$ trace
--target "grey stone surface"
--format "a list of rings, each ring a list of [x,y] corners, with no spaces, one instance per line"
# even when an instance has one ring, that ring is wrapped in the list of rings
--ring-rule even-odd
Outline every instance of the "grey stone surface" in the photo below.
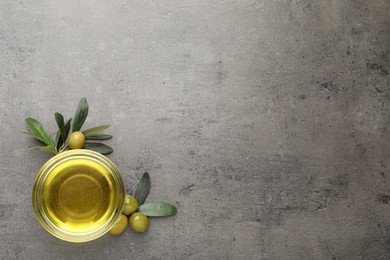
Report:
[[[182,1],[130,0],[95,1],[0,0],[0,7],[0,259],[332,259],[390,259],[390,90],[389,83],[390,61],[390,2],[386,0],[355,1],[313,0],[277,1],[256,0],[216,1],[194,0]],[[93,242],[78,244],[63,242],[51,236],[38,223],[31,208],[31,190],[37,172],[50,155],[26,149],[32,140],[16,133],[26,129],[24,117],[36,117],[54,133],[56,126],[52,115],[56,110],[71,118],[79,99],[87,96],[91,109],[85,127],[103,123],[113,124],[109,132],[115,137],[107,143],[115,149],[110,157],[122,171],[129,192],[134,191],[135,184],[145,169],[151,173],[153,185],[149,200],[163,200],[177,204],[181,212],[175,217],[151,220],[150,230],[145,234],[136,234],[129,229],[119,237],[105,236]]]

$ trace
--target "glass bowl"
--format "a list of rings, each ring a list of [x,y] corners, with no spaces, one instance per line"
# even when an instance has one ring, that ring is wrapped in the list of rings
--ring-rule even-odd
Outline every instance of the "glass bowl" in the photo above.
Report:
[[[60,153],[49,160],[43,165],[36,178],[32,195],[32,202],[35,213],[42,226],[51,234],[63,240],[73,242],[84,242],[96,239],[108,232],[120,217],[123,209],[125,194],[125,186],[118,168],[106,157],[94,151],[82,149],[77,149]]]

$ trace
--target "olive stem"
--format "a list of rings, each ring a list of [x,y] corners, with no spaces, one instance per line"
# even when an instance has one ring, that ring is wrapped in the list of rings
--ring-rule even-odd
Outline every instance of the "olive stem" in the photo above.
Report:
[[[66,146],[60,148],[59,152],[57,153],[60,153],[66,151],[69,147],[67,143]]]

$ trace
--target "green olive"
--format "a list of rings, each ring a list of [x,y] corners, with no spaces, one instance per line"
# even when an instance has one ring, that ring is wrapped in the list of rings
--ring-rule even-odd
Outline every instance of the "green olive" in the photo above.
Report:
[[[132,229],[136,232],[141,233],[145,232],[148,228],[149,224],[149,221],[147,217],[143,213],[137,212],[133,214],[132,214],[129,220],[129,223]]]
[[[85,137],[83,133],[79,131],[74,131],[69,137],[68,143],[70,148],[73,149],[81,149],[84,145],[85,141]]]
[[[123,212],[124,214],[129,215],[133,213],[137,210],[139,205],[138,202],[135,197],[131,196],[133,195],[126,194],[125,198],[125,202]]]
[[[127,216],[123,214],[121,214],[121,216],[118,220],[110,230],[109,232],[113,235],[118,235],[122,233],[125,229],[127,226]]]

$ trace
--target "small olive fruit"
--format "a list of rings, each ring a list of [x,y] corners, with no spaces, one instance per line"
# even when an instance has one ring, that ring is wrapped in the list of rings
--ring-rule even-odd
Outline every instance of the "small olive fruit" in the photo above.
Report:
[[[74,131],[70,136],[68,142],[70,148],[73,149],[81,149],[84,145],[85,141],[85,137],[83,133],[79,131]]]
[[[124,214],[129,215],[135,212],[138,208],[139,204],[135,197],[131,196],[133,195],[126,194],[125,198],[125,202],[123,212]]]
[[[113,235],[118,235],[122,233],[125,229],[127,226],[127,216],[123,214],[121,214],[121,216],[118,220],[110,230],[109,232]]]
[[[140,212],[135,212],[137,213],[132,214],[129,220],[129,223],[132,229],[136,232],[141,233],[145,232],[148,228],[149,224],[149,222],[148,218],[144,214]]]

